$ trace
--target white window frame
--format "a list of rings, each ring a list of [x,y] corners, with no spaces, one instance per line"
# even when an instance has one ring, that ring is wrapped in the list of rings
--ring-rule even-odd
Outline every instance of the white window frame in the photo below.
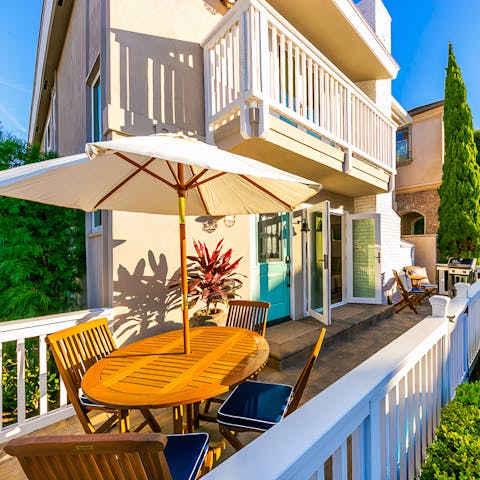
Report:
[[[95,103],[95,88],[98,83],[100,86],[100,96],[99,100],[101,103],[101,87],[100,71],[98,71],[89,85],[90,95],[90,141],[95,141],[95,114],[96,110],[97,111]],[[100,133],[99,131],[100,137],[97,141],[101,141],[102,131],[102,120],[101,109],[100,107],[99,118],[98,117]]]

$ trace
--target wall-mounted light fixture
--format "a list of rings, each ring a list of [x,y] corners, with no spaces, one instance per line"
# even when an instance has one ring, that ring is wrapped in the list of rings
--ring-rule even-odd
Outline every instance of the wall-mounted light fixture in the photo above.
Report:
[[[299,229],[303,232],[309,232],[310,230],[309,224],[305,218],[301,219],[299,219],[294,223],[298,224],[301,224],[301,229]]]
[[[218,225],[217,223],[217,219],[213,217],[212,217],[205,219],[202,224],[202,229],[207,233],[213,233],[216,229]]]
[[[235,225],[236,219],[234,215],[227,215],[223,218],[224,224],[227,227],[232,227]]]

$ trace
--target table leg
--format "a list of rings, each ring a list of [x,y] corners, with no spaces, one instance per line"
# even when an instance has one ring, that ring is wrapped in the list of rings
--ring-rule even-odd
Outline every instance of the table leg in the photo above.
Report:
[[[192,433],[194,430],[194,404],[188,404],[186,405],[181,405],[173,407],[173,427],[174,433],[182,434],[187,433]]]
[[[130,428],[130,420],[129,411],[127,410],[121,410],[118,412],[119,422],[119,432],[122,433],[129,432]]]

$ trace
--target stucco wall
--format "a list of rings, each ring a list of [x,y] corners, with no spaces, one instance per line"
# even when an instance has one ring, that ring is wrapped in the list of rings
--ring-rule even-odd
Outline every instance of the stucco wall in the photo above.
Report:
[[[111,0],[109,15],[110,32],[108,41],[110,85],[107,122],[110,128],[136,134],[147,134],[182,130],[204,137],[203,51],[199,44],[221,17],[224,7],[217,1],[178,0],[142,0],[136,3],[129,0]]]
[[[437,249],[436,242],[437,244],[437,236],[433,234],[429,235],[418,235],[402,236],[403,239],[415,245],[414,254],[414,261],[415,265],[424,266],[427,270],[430,283],[437,283],[436,277]]]
[[[413,122],[411,128],[412,154],[412,160],[410,164],[399,166],[397,170],[396,183],[397,192],[412,190],[418,190],[422,187],[433,186],[437,186],[441,183],[444,151],[443,140],[443,107],[439,107],[413,117]]]
[[[113,305],[116,309],[116,318],[114,325],[116,336],[120,343],[157,332],[177,328],[182,320],[178,295],[171,295],[176,291],[166,288],[170,278],[178,278],[180,264],[178,220],[176,216],[140,214],[132,214],[125,212],[113,212]],[[203,229],[203,217],[187,217],[186,238],[188,255],[195,255],[193,239],[205,241],[210,251],[214,248],[219,240],[224,239],[224,251],[233,248],[232,259],[242,258],[237,272],[244,274],[242,288],[238,293],[244,298],[249,298],[250,292],[249,268],[250,264],[250,247],[247,234],[249,221],[249,215],[237,216],[234,227],[225,227],[222,217],[218,219],[216,231],[207,234]],[[191,311],[203,308],[205,304],[199,303]]]

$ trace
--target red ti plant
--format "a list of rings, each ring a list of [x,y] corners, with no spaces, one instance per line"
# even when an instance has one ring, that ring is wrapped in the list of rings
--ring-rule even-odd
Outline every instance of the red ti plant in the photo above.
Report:
[[[229,297],[235,296],[235,291],[241,287],[243,282],[238,278],[240,274],[234,272],[242,257],[232,262],[232,248],[222,254],[223,239],[218,242],[215,248],[211,253],[205,243],[200,241],[193,241],[194,247],[197,255],[186,257],[194,263],[189,266],[188,280],[189,306],[195,305],[199,299],[206,303],[206,314],[217,312],[217,303],[225,303]]]

